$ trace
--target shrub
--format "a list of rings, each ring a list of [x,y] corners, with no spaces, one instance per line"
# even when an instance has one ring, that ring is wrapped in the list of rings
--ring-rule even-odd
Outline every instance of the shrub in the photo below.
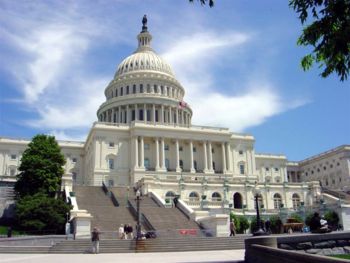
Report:
[[[328,225],[333,229],[337,229],[339,222],[339,218],[338,214],[334,211],[327,211],[324,216],[327,221]]]
[[[246,231],[249,227],[249,222],[245,216],[240,215],[236,215],[231,212],[230,215],[230,220],[234,220],[235,225],[237,234],[238,233],[241,234],[245,233],[245,229]]]
[[[294,219],[297,223],[304,223],[304,222],[302,218],[299,214],[295,213],[294,213],[290,215],[290,218]]]
[[[270,218],[271,228],[271,232],[275,234],[277,234],[281,233],[282,221],[278,215],[272,215]]]
[[[313,213],[308,213],[306,216],[305,221],[305,225],[310,226],[311,220],[313,216]]]

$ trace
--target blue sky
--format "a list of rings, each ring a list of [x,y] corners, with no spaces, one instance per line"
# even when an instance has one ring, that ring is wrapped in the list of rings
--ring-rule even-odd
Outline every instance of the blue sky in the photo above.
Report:
[[[59,139],[84,140],[93,122],[97,120],[96,111],[104,99],[104,89],[112,78],[119,63],[136,49],[136,35],[140,32],[142,15],[147,14],[149,30],[153,36],[153,48],[168,61],[186,92],[185,99],[193,109],[193,124],[228,127],[234,132],[248,132],[256,137],[256,152],[283,153],[291,160],[300,160],[342,144],[350,144],[350,88],[349,81],[341,83],[335,75],[323,80],[316,67],[307,73],[300,69],[300,58],[308,52],[307,48],[297,46],[296,41],[302,28],[296,14],[288,6],[287,1],[274,0],[260,1],[227,0],[217,1],[214,8],[203,7],[198,3],[189,4],[187,0],[167,1],[146,0],[52,1],[23,1],[1,0],[0,5],[0,136],[29,138],[38,133],[52,133]]]

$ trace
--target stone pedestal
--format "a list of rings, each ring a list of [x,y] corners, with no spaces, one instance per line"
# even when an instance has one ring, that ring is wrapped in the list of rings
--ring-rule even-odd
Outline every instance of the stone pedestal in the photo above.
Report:
[[[217,215],[213,215],[205,217],[199,218],[198,221],[205,229],[210,229],[212,232],[213,236],[218,237],[228,237],[229,235],[229,216],[225,214],[215,214]]]
[[[74,234],[76,239],[90,238],[91,234],[91,221],[93,217],[86,211],[88,210],[72,210],[70,213],[71,220],[73,221],[74,230]]]

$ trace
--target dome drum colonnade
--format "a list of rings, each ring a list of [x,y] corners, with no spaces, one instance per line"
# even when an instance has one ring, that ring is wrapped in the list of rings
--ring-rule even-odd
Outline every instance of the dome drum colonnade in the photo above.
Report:
[[[139,45],[137,49],[133,54],[122,61],[118,68],[114,78],[105,90],[106,102],[102,104],[97,112],[99,122],[120,123],[130,124],[132,121],[156,124],[181,126],[185,126],[189,127],[191,125],[192,111],[188,104],[182,101],[185,93],[182,86],[176,79],[169,65],[160,57],[154,52],[150,45],[152,38],[151,34],[147,30],[147,26],[144,25],[141,32],[137,37]]]

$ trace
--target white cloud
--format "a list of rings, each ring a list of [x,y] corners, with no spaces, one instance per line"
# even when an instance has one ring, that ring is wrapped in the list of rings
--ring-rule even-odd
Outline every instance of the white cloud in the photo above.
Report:
[[[81,134],[74,134],[74,136],[69,136],[71,135],[66,134],[66,132],[61,130],[53,130],[48,133],[48,134],[54,136],[57,140],[68,141],[78,141],[82,142],[86,140],[87,134],[86,132],[82,132]]]
[[[186,95],[185,100],[188,101],[193,111],[192,124],[227,127],[234,131],[240,132],[250,127],[261,124],[267,120],[268,118],[286,111],[303,105],[308,102],[301,100],[293,100],[286,103],[279,93],[277,88],[273,86],[265,75],[251,74],[250,83],[242,83],[238,90],[240,90],[240,94],[230,94],[230,82],[224,87],[218,87],[216,83],[220,83],[220,78],[230,73],[231,68],[230,64],[220,64],[220,61],[229,57],[232,63],[242,63],[242,55],[247,50],[246,46],[249,45],[252,39],[253,33],[248,34],[239,32],[221,32],[209,31],[207,30],[193,35],[185,36],[174,43],[170,49],[163,54],[165,58],[175,70],[178,79],[182,84],[186,91]],[[213,73],[217,67],[221,67],[222,72]],[[256,68],[250,71],[256,71]]]

